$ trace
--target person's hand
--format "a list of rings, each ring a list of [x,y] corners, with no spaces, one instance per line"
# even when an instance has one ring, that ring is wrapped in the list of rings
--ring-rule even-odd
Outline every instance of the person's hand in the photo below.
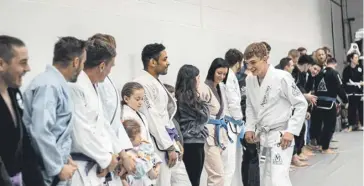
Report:
[[[62,181],[70,180],[72,177],[75,171],[78,169],[77,166],[76,166],[69,164],[65,164],[62,169],[60,173],[58,175],[59,179]]]
[[[304,96],[306,99],[307,100],[311,103],[311,104],[316,105],[317,101],[317,96],[311,94],[311,92],[307,94],[304,94]]]
[[[178,140],[177,142],[176,142],[180,150],[179,156],[178,159],[180,161],[182,161],[183,156],[184,152],[184,149],[182,145]]]
[[[104,168],[106,169],[102,169],[100,173],[97,174],[97,177],[103,178],[101,177],[107,177],[105,176],[109,173],[108,168]]]
[[[152,180],[157,179],[159,175],[159,163],[156,167],[151,169],[148,173],[148,177]]]
[[[118,155],[113,154],[112,157],[112,159],[108,167],[107,166],[108,172],[110,172],[114,171],[118,164]]]
[[[306,120],[309,120],[311,117],[311,115],[308,111],[306,114]]]
[[[253,144],[251,143],[255,143],[255,133],[252,131],[247,131],[245,134],[245,139],[247,142]]]
[[[280,146],[281,146],[283,150],[287,149],[291,144],[294,138],[293,134],[289,133],[290,132],[285,132],[281,139]]]
[[[348,109],[349,103],[346,103],[345,105],[345,109]]]
[[[126,152],[122,152],[121,155],[122,155],[121,157],[122,165],[126,170],[129,173],[134,174],[136,171],[136,161],[135,157],[131,155]]]
[[[177,161],[178,155],[173,149],[172,151],[168,151],[168,165],[170,169],[171,167],[172,169],[173,165],[174,167]]]

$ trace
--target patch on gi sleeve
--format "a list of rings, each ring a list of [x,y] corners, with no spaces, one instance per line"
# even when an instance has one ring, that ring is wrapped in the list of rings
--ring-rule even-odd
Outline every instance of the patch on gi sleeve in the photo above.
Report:
[[[291,86],[292,90],[292,95],[296,97],[300,95],[301,93],[301,92],[298,88],[296,84],[293,82]]]
[[[273,164],[276,165],[282,165],[283,163],[283,161],[280,154],[279,153],[275,153],[273,157],[272,156],[273,160]]]

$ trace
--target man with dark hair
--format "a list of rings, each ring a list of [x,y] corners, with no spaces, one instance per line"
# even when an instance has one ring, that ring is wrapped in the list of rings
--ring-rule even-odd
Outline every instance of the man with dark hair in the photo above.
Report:
[[[46,71],[35,77],[24,93],[24,102],[25,106],[23,119],[34,143],[41,161],[41,166],[43,170],[44,181],[46,185],[66,185],[76,170],[77,166],[70,157],[71,145],[71,133],[73,125],[73,108],[72,101],[70,97],[67,82],[76,82],[79,74],[83,68],[86,57],[85,52],[86,42],[73,37],[62,37],[55,45],[54,50],[53,65],[47,66]]]
[[[228,162],[224,166],[224,185],[229,186],[237,184],[241,182],[240,179],[232,179],[234,178],[238,178],[238,176],[234,176],[236,171],[241,171],[240,170],[240,164],[235,162],[242,162],[242,152],[240,147],[237,151],[237,141],[240,141],[238,137],[242,128],[243,123],[242,121],[243,117],[240,102],[241,104],[241,97],[239,83],[235,74],[241,70],[241,65],[243,58],[242,52],[236,49],[229,49],[225,55],[225,59],[229,65],[229,69],[225,82],[226,103],[227,107],[226,114],[226,118],[229,122],[228,132],[230,137],[233,139],[233,143],[229,143],[226,149],[227,159],[223,162]],[[242,175],[238,172],[237,172],[236,175]]]
[[[264,44],[264,45],[266,48],[268,52],[268,54],[270,54],[271,48],[271,47],[267,42],[263,41],[260,43]]]
[[[283,58],[279,61],[281,62],[275,67],[278,69],[286,71],[290,73],[292,73],[292,72],[294,68],[295,67],[291,58],[285,57],[287,58]]]
[[[335,70],[337,63],[334,58],[327,59],[327,64],[326,68],[322,70],[320,74],[315,77],[314,94],[318,97],[317,104],[313,107],[311,121],[312,122],[310,130],[311,141],[315,144],[314,139],[318,145],[322,146],[322,153],[327,154],[331,154],[336,153],[330,149],[330,142],[335,130],[336,124],[336,99],[338,95],[341,100],[345,105],[346,109],[348,106],[348,99],[343,87],[339,73]]]
[[[22,78],[30,69],[28,62],[28,52],[24,42],[17,38],[5,35],[0,35],[0,111],[1,115],[0,136],[0,185],[5,186],[20,186],[24,184],[29,185],[43,185],[43,178],[39,167],[34,149],[32,145],[27,131],[22,120],[23,108],[21,91],[19,89],[22,84]]]
[[[292,186],[291,182],[289,178],[289,172],[290,164],[293,152],[294,142],[294,135],[299,135],[305,118],[307,107],[307,102],[293,80],[291,74],[282,70],[278,70],[268,63],[268,52],[265,46],[261,43],[252,43],[246,49],[244,53],[244,58],[253,75],[248,77],[246,81],[247,88],[246,113],[246,127],[245,140],[249,143],[256,143],[256,138],[260,138],[261,151],[261,155],[266,157],[265,163],[261,167],[261,183],[265,185],[282,186]],[[292,109],[296,110],[292,115]]]
[[[343,85],[347,94],[349,98],[348,117],[349,126],[346,126],[345,130],[349,132],[354,128],[355,129],[363,130],[363,127],[358,126],[357,115],[359,115],[359,119],[362,126],[363,124],[363,88],[364,84],[363,79],[363,67],[359,63],[359,55],[357,52],[349,53],[348,57],[350,64],[344,68],[343,73]]]
[[[161,157],[165,157],[160,169],[160,175],[157,181],[156,185],[161,186],[190,186],[191,184],[183,161],[179,160],[178,155],[182,150],[177,142],[178,140],[178,133],[172,120],[176,112],[177,107],[173,97],[164,86],[159,79],[159,75],[167,75],[169,65],[167,53],[164,46],[161,44],[156,43],[146,45],[143,49],[141,58],[144,66],[143,75],[133,80],[143,85],[145,92],[144,103],[140,111],[147,117],[151,135],[154,140],[154,144],[157,149],[156,152]]]
[[[72,158],[77,162],[79,169],[72,178],[72,184],[81,186],[92,185],[98,185],[107,184],[112,181],[112,177],[109,173],[114,171],[118,164],[118,157],[120,157],[121,162],[127,170],[132,170],[131,173],[136,170],[128,167],[134,165],[129,163],[125,164],[128,156],[123,150],[122,143],[113,130],[108,119],[105,118],[100,97],[98,83],[104,82],[114,65],[116,53],[115,48],[105,42],[98,40],[91,40],[87,48],[87,57],[84,70],[80,72],[79,80],[75,83],[70,83],[71,91],[71,96],[73,100],[75,108],[75,113],[72,137]]]
[[[110,125],[113,130],[121,143],[121,147],[123,150],[122,154],[129,154],[126,150],[133,148],[132,144],[130,140],[120,119],[122,111],[121,110],[121,100],[119,91],[116,88],[115,84],[109,74],[102,83],[98,83],[98,91],[99,95],[102,105],[104,117]],[[110,35],[98,33],[89,38],[89,42],[96,40],[102,41],[109,45],[116,50],[116,42],[114,37]],[[130,156],[126,156],[124,155],[120,157],[129,159],[121,159],[122,163],[120,164],[121,168],[123,167],[127,169],[133,168],[133,166],[129,166],[130,162],[132,164],[135,160]],[[110,186],[121,182],[120,176],[109,174],[108,176],[112,179],[112,182],[109,182]],[[131,170],[125,170],[129,172],[133,170]]]

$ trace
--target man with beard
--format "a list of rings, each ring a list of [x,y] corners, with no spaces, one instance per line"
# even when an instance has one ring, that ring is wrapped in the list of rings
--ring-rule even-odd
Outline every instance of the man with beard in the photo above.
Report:
[[[82,70],[86,59],[86,42],[73,37],[62,37],[55,45],[54,49],[53,64],[46,67],[46,71],[35,77],[24,93],[24,114],[23,119],[27,129],[30,133],[31,137],[41,161],[41,167],[43,171],[44,181],[46,185],[67,185],[73,174],[76,170],[77,166],[70,157],[71,146],[72,142],[71,137],[71,133],[73,125],[73,104],[70,95],[69,88],[66,82],[76,82],[78,76]]]
[[[363,125],[363,88],[364,84],[363,79],[363,67],[359,65],[359,55],[356,51],[348,55],[347,57],[350,64],[344,68],[343,73],[343,84],[346,92],[349,98],[348,117],[349,126],[345,130],[349,132],[353,129],[356,130],[363,130],[363,127],[358,125],[357,116],[358,114],[361,125]]]
[[[318,99],[317,103],[313,108],[311,121],[312,123],[310,131],[311,141],[316,139],[317,145],[322,145],[322,153],[327,154],[331,154],[336,153],[329,148],[331,139],[334,133],[336,124],[336,99],[338,95],[347,108],[348,99],[344,90],[342,86],[341,78],[339,74],[335,69],[337,64],[335,58],[330,58],[327,62],[326,68],[322,70],[320,74],[315,77],[314,92]]]
[[[176,103],[173,97],[164,86],[159,79],[159,75],[167,75],[169,65],[167,53],[163,45],[155,43],[156,44],[149,44],[144,47],[142,53],[142,60],[144,68],[143,75],[133,80],[143,85],[145,92],[144,103],[140,111],[146,116],[149,124],[150,132],[155,144],[157,154],[161,157],[165,157],[160,169],[160,175],[157,181],[156,185],[161,186],[191,186],[184,163],[178,157],[181,152],[183,152],[182,147],[178,142],[178,133],[172,121],[177,109]]]
[[[35,152],[31,144],[29,137],[22,120],[23,109],[22,98],[19,88],[22,84],[22,76],[26,74],[30,69],[28,62],[28,51],[24,43],[19,39],[11,36],[1,35],[0,38],[0,111],[1,115],[0,134],[0,186],[22,186],[23,184],[32,185],[43,186],[43,178],[36,160]]]
[[[133,167],[132,159],[128,157],[123,148],[123,144],[117,136],[116,132],[111,128],[110,121],[105,116],[101,99],[98,84],[103,82],[110,73],[112,68],[115,64],[116,53],[115,48],[101,40],[91,40],[87,48],[85,66],[84,70],[80,74],[77,83],[69,83],[71,90],[71,95],[75,108],[75,113],[72,137],[72,151],[71,156],[77,163],[79,168],[72,178],[72,184],[79,186],[90,186],[108,184],[117,185],[121,185],[121,182],[117,183],[112,182],[112,174],[116,167],[121,164],[132,174],[135,172],[135,166]]]

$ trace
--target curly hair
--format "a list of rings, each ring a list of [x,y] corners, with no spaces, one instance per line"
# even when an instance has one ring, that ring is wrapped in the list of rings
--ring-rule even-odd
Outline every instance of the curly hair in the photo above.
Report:
[[[264,43],[260,42],[256,42],[249,45],[248,46],[245,50],[244,55],[244,59],[247,60],[248,60],[255,56],[259,58],[262,58],[268,55],[268,50]]]

